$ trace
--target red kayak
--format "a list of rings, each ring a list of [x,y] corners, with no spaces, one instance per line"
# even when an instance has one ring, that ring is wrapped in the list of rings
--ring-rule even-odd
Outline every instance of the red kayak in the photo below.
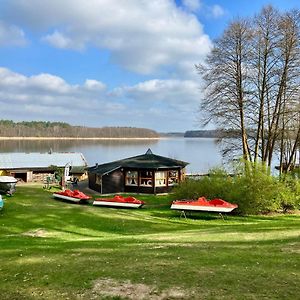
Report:
[[[76,190],[72,191],[67,189],[67,190],[61,192],[57,192],[53,193],[53,196],[56,198],[70,201],[75,202],[85,201],[91,198],[92,197],[88,196],[82,192],[81,192],[78,190]]]
[[[215,212],[230,212],[236,208],[238,207],[238,205],[227,202],[221,199],[215,199],[208,201],[205,197],[201,197],[196,200],[177,200],[172,202],[171,209],[180,210],[206,211]]]
[[[114,207],[133,208],[139,208],[144,205],[144,202],[133,197],[125,197],[118,195],[117,195],[112,198],[98,198],[94,200],[93,205],[98,206],[107,206]]]

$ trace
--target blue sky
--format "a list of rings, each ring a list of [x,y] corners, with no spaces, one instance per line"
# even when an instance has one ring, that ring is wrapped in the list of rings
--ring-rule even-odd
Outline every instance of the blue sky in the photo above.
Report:
[[[228,22],[237,16],[254,16],[264,5],[271,4],[282,11],[300,7],[299,0],[250,1],[172,0],[10,0],[0,0],[0,101],[1,105],[0,118],[18,121],[28,120],[64,121],[71,124],[96,127],[109,126],[126,126],[151,128],[162,132],[198,129],[197,112],[202,95],[200,78],[195,71],[194,64],[202,62],[211,49],[214,39],[221,35]]]

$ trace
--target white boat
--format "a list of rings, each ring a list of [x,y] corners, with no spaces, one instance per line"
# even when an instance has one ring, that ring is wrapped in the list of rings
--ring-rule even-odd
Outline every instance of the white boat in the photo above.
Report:
[[[171,209],[185,211],[201,211],[214,212],[225,213],[230,212],[236,208],[238,207],[238,205],[227,202],[221,199],[215,199],[208,201],[205,197],[201,197],[197,200],[177,200],[172,202]]]
[[[16,188],[15,187],[18,180],[15,178],[11,176],[0,176],[0,192],[1,192],[5,194],[12,195],[16,190]]]
[[[117,195],[112,198],[98,198],[94,200],[93,205],[96,206],[116,207],[125,208],[139,208],[143,206],[144,204],[144,202],[133,197],[124,197]]]
[[[77,190],[72,191],[70,190],[65,190],[65,191],[53,193],[53,197],[56,198],[73,202],[77,203],[82,202],[83,202],[90,199],[91,197]]]

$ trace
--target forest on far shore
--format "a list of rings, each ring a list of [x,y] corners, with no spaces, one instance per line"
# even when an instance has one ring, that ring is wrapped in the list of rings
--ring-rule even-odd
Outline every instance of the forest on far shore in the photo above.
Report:
[[[29,121],[15,122],[11,120],[0,120],[0,137],[60,137],[83,138],[158,138],[159,134],[155,131],[150,129],[130,127],[108,127],[96,128],[81,126],[73,126],[67,123],[61,122],[37,121]]]

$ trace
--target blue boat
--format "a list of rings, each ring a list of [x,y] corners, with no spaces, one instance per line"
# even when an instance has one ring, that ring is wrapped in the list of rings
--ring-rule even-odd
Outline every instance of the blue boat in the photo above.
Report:
[[[0,196],[0,210],[2,210],[4,206],[4,202],[1,195]]]

